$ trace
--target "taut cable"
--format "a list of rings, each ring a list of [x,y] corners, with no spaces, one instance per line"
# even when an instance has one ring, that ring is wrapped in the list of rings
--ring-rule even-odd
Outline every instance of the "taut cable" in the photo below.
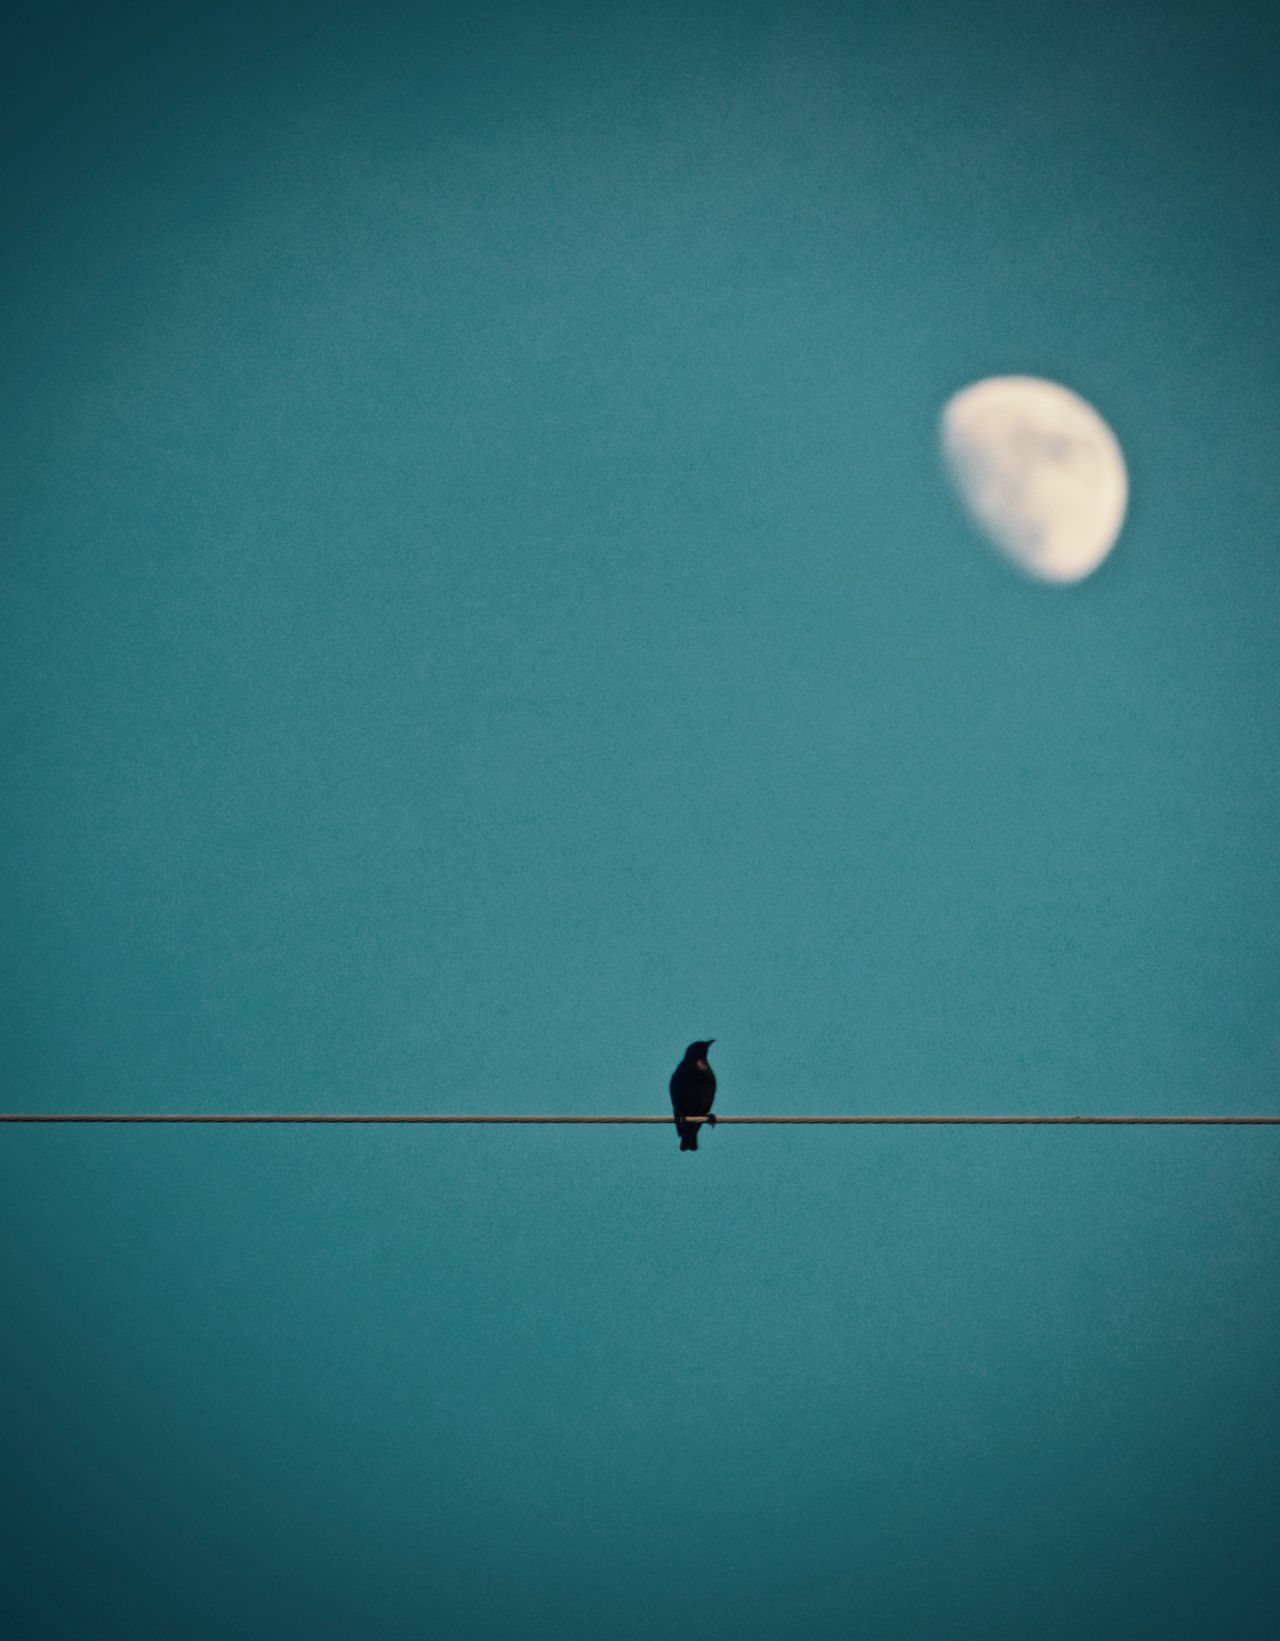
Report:
[[[0,1113],[0,1124],[149,1124],[476,1125],[569,1125],[672,1124],[673,1117],[661,1115],[388,1114],[316,1113],[225,1114],[221,1113]],[[1278,1115],[727,1115],[715,1117],[695,1116],[681,1118],[685,1124],[710,1123],[722,1125],[796,1125],[909,1126],[913,1125],[1108,1126],[1280,1126]]]

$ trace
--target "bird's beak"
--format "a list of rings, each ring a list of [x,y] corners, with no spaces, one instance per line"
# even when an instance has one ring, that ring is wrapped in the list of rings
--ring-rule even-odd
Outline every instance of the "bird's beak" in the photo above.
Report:
[[[711,1040],[707,1040],[707,1047],[711,1046],[717,1040],[713,1039],[709,1039]]]

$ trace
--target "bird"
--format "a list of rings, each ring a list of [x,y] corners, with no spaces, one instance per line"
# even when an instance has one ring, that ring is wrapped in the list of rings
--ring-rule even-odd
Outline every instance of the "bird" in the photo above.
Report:
[[[702,1124],[686,1120],[691,1117],[705,1117],[712,1127],[717,1122],[711,1111],[717,1086],[715,1074],[707,1061],[707,1053],[714,1039],[691,1042],[670,1080],[670,1094],[681,1151],[696,1151],[698,1147],[698,1131]]]

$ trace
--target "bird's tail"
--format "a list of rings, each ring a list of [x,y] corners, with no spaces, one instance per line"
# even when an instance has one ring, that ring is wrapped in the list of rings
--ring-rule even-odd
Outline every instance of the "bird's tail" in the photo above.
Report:
[[[696,1151],[698,1147],[698,1124],[688,1124],[680,1127],[680,1151]]]

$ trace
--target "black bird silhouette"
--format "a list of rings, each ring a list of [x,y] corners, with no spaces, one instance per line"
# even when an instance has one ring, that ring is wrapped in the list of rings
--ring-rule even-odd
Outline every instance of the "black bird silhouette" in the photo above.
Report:
[[[715,1075],[707,1060],[707,1053],[714,1039],[691,1042],[670,1080],[670,1094],[681,1151],[696,1151],[698,1147],[698,1131],[702,1124],[685,1120],[690,1117],[705,1117],[713,1127],[716,1120],[711,1111],[717,1086]]]

